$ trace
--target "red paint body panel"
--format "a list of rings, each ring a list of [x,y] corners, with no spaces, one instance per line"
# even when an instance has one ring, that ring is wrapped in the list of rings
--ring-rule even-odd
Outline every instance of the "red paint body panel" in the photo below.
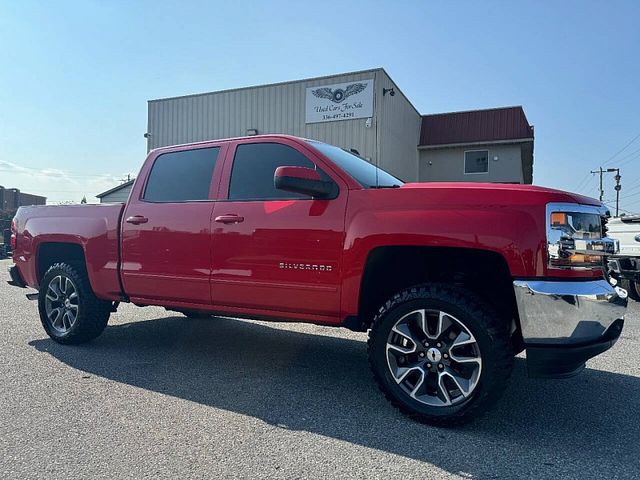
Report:
[[[214,207],[214,217],[231,214],[243,217],[243,222],[232,224],[216,223],[213,227],[213,265],[211,286],[213,305],[224,310],[230,308],[249,314],[249,309],[267,310],[280,317],[295,314],[319,315],[327,323],[340,323],[340,300],[341,264],[344,241],[344,218],[349,191],[348,186],[315,151],[305,148],[306,144],[288,140],[280,141],[297,150],[331,176],[341,189],[336,199],[326,200],[296,199],[259,201],[218,201]],[[237,144],[265,141],[252,139],[233,143],[230,147],[222,177],[220,199],[227,198],[234,151]]]
[[[40,275],[45,272],[37,272],[38,249],[44,244],[53,242],[75,244],[81,246],[85,253],[88,276],[92,287],[99,297],[108,300],[119,300],[121,291],[118,278],[118,240],[119,220],[124,204],[105,204],[99,205],[50,206],[21,207],[16,215],[16,224],[18,232],[17,247],[13,257],[14,261],[26,283],[31,286],[37,288]]]
[[[406,184],[398,189],[372,189],[351,191],[347,211],[342,293],[342,316],[355,315],[357,311],[361,279],[368,254],[375,248],[387,246],[413,246],[454,247],[492,251],[501,255],[506,261],[513,277],[543,277],[547,276],[582,277],[602,277],[602,271],[560,271],[552,273],[547,272],[545,247],[546,231],[545,207],[548,202],[577,202],[577,198],[564,192],[532,186],[461,183],[439,183],[419,184]],[[596,204],[593,200],[580,196],[581,203]]]
[[[133,188],[123,216],[122,231],[122,280],[126,294],[140,303],[168,305],[168,302],[186,302],[207,307],[211,305],[210,287],[212,238],[210,229],[212,212],[226,147],[219,144],[210,143],[205,147],[222,146],[214,170],[208,201],[157,203],[142,200],[144,188],[155,159],[164,151],[157,151],[149,155]],[[135,216],[145,217],[146,222],[141,224],[129,224],[126,219]],[[187,146],[170,150],[177,151],[189,149]]]
[[[159,305],[179,309],[200,309],[222,314],[275,318],[338,325],[349,315],[357,315],[362,277],[369,254],[376,248],[388,246],[435,246],[486,250],[503,256],[513,277],[601,278],[602,271],[547,270],[545,207],[550,201],[600,205],[596,200],[565,192],[533,186],[468,183],[407,184],[394,189],[363,189],[358,183],[304,140],[288,136],[272,135],[163,148],[150,153],[134,185],[128,205],[20,208],[17,215],[18,243],[14,259],[28,285],[38,286],[37,248],[45,242],[70,242],[84,248],[92,288],[100,298],[116,300],[126,293],[135,303]],[[238,143],[277,142],[295,148],[329,175],[340,188],[336,198],[329,200],[227,201],[234,152]],[[155,158],[163,152],[221,146],[207,201],[179,203],[151,203],[140,199]],[[124,219],[135,216],[147,218],[147,223],[118,223],[121,212]],[[118,233],[121,232],[122,270],[119,279]]]

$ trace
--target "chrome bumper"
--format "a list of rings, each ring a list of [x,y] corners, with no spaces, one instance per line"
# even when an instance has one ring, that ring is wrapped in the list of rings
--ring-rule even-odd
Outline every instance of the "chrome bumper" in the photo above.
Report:
[[[596,342],[604,336],[609,328],[616,320],[624,318],[627,304],[627,292],[619,287],[612,287],[605,279],[592,281],[555,281],[517,280],[513,282],[523,338],[525,345],[578,345]]]

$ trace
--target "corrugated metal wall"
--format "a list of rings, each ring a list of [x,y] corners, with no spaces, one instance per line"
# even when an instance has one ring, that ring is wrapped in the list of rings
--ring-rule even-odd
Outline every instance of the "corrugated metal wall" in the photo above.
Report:
[[[384,70],[379,73],[376,91],[377,112],[380,141],[380,166],[405,181],[418,181],[418,147],[421,125],[421,116],[414,107],[394,83]],[[391,89],[396,93],[392,97],[389,93],[383,95],[383,89]]]
[[[245,136],[248,129],[257,129],[260,134],[275,133],[289,134],[319,140],[345,148],[354,148],[373,162],[377,162],[378,145],[375,124],[366,128],[366,119],[361,119],[305,124],[305,98],[306,88],[360,80],[373,79],[376,92],[374,102],[378,103],[381,90],[377,84],[379,76],[384,73],[381,69],[278,84],[149,101],[148,106],[148,131],[151,135],[148,141],[148,149],[177,144],[232,137]]]

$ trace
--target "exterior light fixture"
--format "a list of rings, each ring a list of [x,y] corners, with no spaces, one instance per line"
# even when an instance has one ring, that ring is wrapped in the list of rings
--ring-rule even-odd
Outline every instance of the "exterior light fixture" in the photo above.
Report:
[[[246,133],[249,136],[253,136],[258,135],[258,130],[256,129],[248,129],[247,128]]]
[[[384,97],[387,93],[391,96],[393,96],[395,95],[395,91],[393,87],[391,88],[383,88],[383,95]]]

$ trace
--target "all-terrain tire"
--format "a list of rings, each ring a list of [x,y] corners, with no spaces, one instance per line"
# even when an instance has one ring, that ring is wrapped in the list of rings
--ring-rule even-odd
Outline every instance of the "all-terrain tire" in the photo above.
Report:
[[[640,302],[640,282],[636,282],[631,280],[624,279],[620,281],[621,288],[625,289],[628,293],[629,297],[634,300]]]
[[[508,322],[503,319],[484,301],[469,291],[454,286],[433,283],[414,286],[396,294],[385,303],[374,318],[369,334],[368,347],[369,362],[377,384],[388,400],[405,414],[418,421],[439,426],[451,426],[465,423],[479,416],[495,404],[507,386],[513,367],[513,349],[509,333]],[[467,398],[460,402],[449,406],[436,406],[428,405],[415,399],[402,389],[394,378],[387,357],[387,342],[392,329],[398,321],[416,309],[439,310],[455,317],[475,338],[482,362],[481,372],[476,385]]]
[[[39,312],[42,325],[49,336],[55,341],[62,344],[79,344],[87,342],[99,336],[105,328],[109,319],[111,308],[111,302],[97,298],[92,289],[87,274],[82,265],[72,265],[60,262],[55,264],[48,269],[41,282],[38,299]],[[47,300],[47,294],[51,295],[49,287],[57,278],[69,279],[77,293],[77,299],[73,301],[78,305],[75,321],[65,332],[54,326],[53,320],[48,317],[46,308]]]

